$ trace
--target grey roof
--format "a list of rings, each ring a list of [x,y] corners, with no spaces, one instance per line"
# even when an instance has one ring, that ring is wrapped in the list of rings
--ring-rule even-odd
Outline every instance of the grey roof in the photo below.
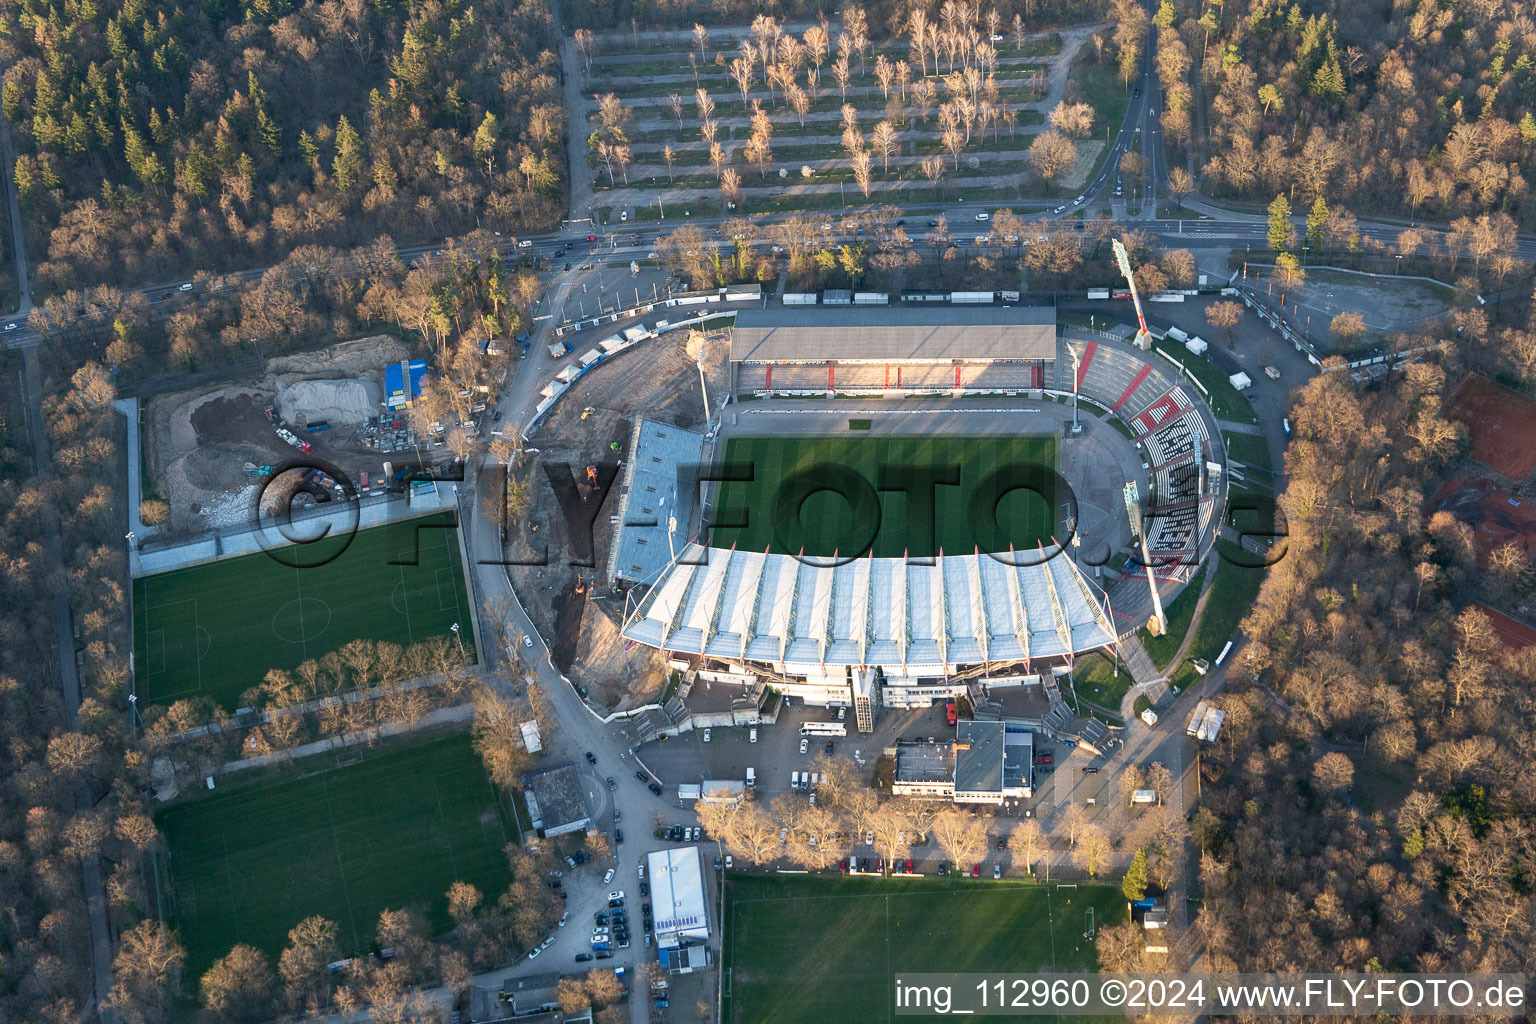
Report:
[[[897,741],[894,777],[897,782],[912,783],[948,782],[953,778],[954,753],[952,743],[947,741],[934,743],[914,743]]]
[[[685,547],[696,487],[691,481],[696,472],[686,472],[686,478],[679,484],[679,469],[687,470],[701,461],[704,439],[699,433],[649,419],[638,420],[627,459],[619,516],[618,536],[609,565],[610,578],[652,583],[671,560],[668,532],[668,517],[675,517],[679,530],[672,540],[679,552]]]
[[[955,768],[955,793],[991,792],[1000,793],[1004,787],[1005,727],[1002,721],[967,721],[958,722]]]
[[[536,799],[541,813],[542,826],[547,833],[591,821],[578,771],[574,764],[567,763],[528,776],[528,784]]]
[[[738,313],[731,341],[732,362],[796,362],[855,361],[948,362],[954,360],[1011,360],[1054,359],[1056,354],[1055,311],[1049,307],[968,306],[927,309],[873,306],[830,309],[819,307],[744,310]]]

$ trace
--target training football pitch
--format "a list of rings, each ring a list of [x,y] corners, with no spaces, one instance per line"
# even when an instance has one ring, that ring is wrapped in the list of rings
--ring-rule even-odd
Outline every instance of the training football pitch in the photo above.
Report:
[[[229,711],[237,709],[242,692],[261,683],[270,668],[290,669],[362,637],[407,645],[447,634],[457,622],[469,657],[474,658],[472,611],[452,513],[434,514],[359,530],[352,538],[328,539],[302,547],[302,562],[292,547],[278,550],[279,558],[260,552],[143,577],[133,580],[135,687],[140,704],[168,704],[183,698],[209,697]]]
[[[924,557],[1031,549],[1057,536],[1056,437],[940,435],[852,437],[756,436],[729,438],[718,474],[735,478],[719,484],[709,546],[819,556]]]
[[[1118,923],[1125,915],[1125,898],[1113,887],[1099,885],[1057,889],[1017,880],[970,879],[957,877],[733,876],[727,879],[724,918],[727,1024],[811,1024],[831,1020],[868,1022],[895,1021],[894,980],[898,973],[992,972],[1023,973],[1093,969],[1097,964],[1092,941],[1084,937],[1090,908],[1096,928]]]
[[[429,906],[434,932],[450,928],[445,894],[453,881],[474,883],[492,904],[511,881],[505,846],[518,836],[506,795],[494,790],[466,733],[431,740],[300,760],[300,770],[326,769],[303,777],[231,779],[217,793],[198,793],[156,816],[167,845],[157,883],[162,915],[176,929],[187,949],[189,978],[196,979],[235,943],[250,943],[276,957],[287,943],[287,932],[303,918],[317,914],[339,924],[341,953],[348,956],[370,946],[382,910],[417,905]]]

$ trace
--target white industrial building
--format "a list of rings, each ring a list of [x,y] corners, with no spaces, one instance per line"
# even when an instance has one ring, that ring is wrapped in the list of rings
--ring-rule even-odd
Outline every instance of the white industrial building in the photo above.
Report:
[[[690,963],[689,957],[676,955],[684,947],[706,945],[710,935],[700,847],[686,846],[653,852],[647,855],[647,875],[650,885],[654,919],[654,933],[661,962],[675,968],[678,963]]]

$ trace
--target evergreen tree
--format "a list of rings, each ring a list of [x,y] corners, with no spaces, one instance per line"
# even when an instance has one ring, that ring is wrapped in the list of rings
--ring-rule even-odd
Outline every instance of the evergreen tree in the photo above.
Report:
[[[1148,885],[1148,879],[1147,858],[1144,850],[1138,850],[1122,881],[1122,891],[1128,900],[1135,901],[1144,898]]]
[[[1268,241],[1270,248],[1277,250],[1285,248],[1289,242],[1292,232],[1290,203],[1285,194],[1278,195],[1268,208]]]
[[[1321,249],[1325,224],[1329,214],[1328,206],[1322,197],[1318,196],[1309,212],[1306,223],[1306,234],[1309,244],[1314,248]]]
[[[336,186],[340,192],[349,192],[357,180],[361,159],[362,142],[357,133],[343,114],[339,119],[336,131],[335,142],[336,153],[332,168]]]

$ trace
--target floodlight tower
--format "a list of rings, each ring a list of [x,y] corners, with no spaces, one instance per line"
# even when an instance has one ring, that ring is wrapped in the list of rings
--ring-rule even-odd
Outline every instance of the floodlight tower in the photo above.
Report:
[[[1157,588],[1150,557],[1146,533],[1142,519],[1137,486],[1134,481],[1128,481],[1124,488],[1124,499],[1133,536],[1139,543],[1143,561],[1146,571],[1153,607],[1153,615],[1147,624],[1148,630],[1155,636],[1164,635],[1167,630],[1167,621]]]
[[[1138,320],[1139,329],[1133,343],[1142,350],[1150,349],[1152,341],[1146,322],[1126,247],[1120,239],[1114,239],[1111,244],[1120,270],[1128,284]]]

